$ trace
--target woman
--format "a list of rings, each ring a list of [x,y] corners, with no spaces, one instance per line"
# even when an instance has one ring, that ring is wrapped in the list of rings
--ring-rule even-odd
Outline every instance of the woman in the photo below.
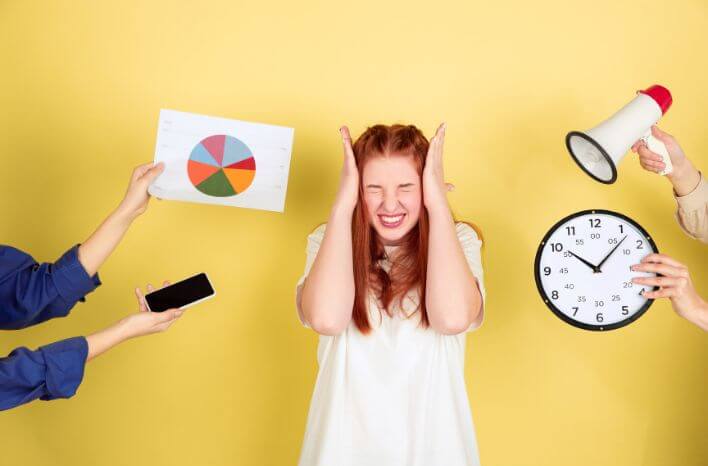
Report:
[[[344,146],[344,162],[338,194],[326,225],[318,228],[309,236],[305,272],[297,287],[297,305],[301,321],[321,335],[318,352],[319,372],[310,408],[300,462],[301,466],[330,465],[394,466],[475,465],[479,463],[475,437],[464,381],[465,332],[480,326],[483,315],[483,290],[480,252],[481,242],[468,224],[455,222],[445,197],[449,187],[444,183],[442,158],[445,124],[440,127],[429,143],[417,127],[375,125],[363,133],[353,146],[346,126],[341,129]]]
[[[134,170],[126,195],[118,207],[83,244],[73,247],[56,262],[39,264],[29,255],[12,247],[0,245],[0,329],[10,330],[23,328],[55,318],[66,316],[78,301],[84,301],[86,295],[100,285],[97,271],[119,243],[133,221],[146,210],[149,201],[148,186],[162,172],[162,165],[145,164]],[[141,312],[128,316],[114,325],[86,337],[74,337],[44,346],[35,351],[20,347],[0,360],[0,411],[38,399],[48,400],[72,397],[83,379],[85,363],[123,341],[133,337],[164,331],[181,315],[182,311],[174,309],[161,313],[147,313],[141,290],[136,289]]]

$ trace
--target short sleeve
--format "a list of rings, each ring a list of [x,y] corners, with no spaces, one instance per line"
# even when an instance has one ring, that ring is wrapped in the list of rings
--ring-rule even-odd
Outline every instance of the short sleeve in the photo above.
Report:
[[[465,223],[458,223],[456,226],[457,234],[466,259],[472,273],[476,279],[482,298],[482,310],[479,318],[472,324],[468,330],[473,330],[481,326],[484,316],[484,308],[486,301],[486,293],[484,285],[483,268],[482,266],[481,253],[482,242],[473,228],[469,225]]]
[[[301,322],[305,327],[309,327],[305,320],[301,306],[301,294],[304,283],[313,265],[323,239],[326,228],[326,224],[321,225],[308,235],[306,250],[306,259],[304,272],[298,281],[296,287],[296,306],[299,318]]]

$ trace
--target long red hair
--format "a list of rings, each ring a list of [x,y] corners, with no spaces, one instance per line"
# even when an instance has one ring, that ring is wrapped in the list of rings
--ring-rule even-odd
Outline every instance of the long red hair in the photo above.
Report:
[[[352,317],[355,324],[363,334],[369,333],[372,327],[369,321],[368,300],[370,291],[379,300],[383,310],[391,316],[391,306],[397,301],[399,305],[409,290],[417,289],[421,298],[418,310],[421,315],[421,323],[425,328],[430,324],[425,305],[425,300],[428,248],[429,222],[427,210],[421,207],[418,222],[402,240],[388,273],[380,265],[380,260],[385,259],[385,250],[369,220],[365,200],[363,183],[360,183],[359,196],[352,220],[352,238],[355,290],[355,294]],[[352,145],[359,173],[363,173],[363,168],[368,160],[374,157],[386,157],[392,155],[400,155],[412,157],[422,184],[422,175],[428,149],[429,142],[418,128],[412,125],[376,125],[368,128]]]

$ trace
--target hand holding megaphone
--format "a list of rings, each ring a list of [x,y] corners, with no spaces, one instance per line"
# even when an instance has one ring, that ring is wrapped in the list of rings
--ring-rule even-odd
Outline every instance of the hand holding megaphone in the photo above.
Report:
[[[672,174],[674,162],[680,165],[687,158],[674,137],[653,125],[648,140],[643,138],[638,141],[632,146],[631,150],[639,155],[640,164],[645,170],[664,175]]]

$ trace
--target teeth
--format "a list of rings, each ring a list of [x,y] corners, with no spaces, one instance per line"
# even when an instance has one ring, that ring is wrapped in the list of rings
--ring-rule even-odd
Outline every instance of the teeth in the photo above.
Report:
[[[380,217],[384,223],[393,224],[399,222],[403,217],[403,215],[401,215],[394,217],[386,216],[382,216]]]

